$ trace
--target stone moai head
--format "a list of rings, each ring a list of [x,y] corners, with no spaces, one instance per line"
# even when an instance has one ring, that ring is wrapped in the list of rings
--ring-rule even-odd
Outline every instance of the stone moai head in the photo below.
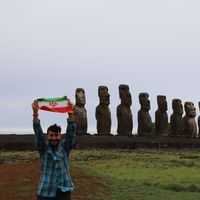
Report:
[[[182,115],[183,113],[183,107],[182,103],[180,99],[173,99],[172,101],[172,105],[173,113]]]
[[[129,90],[129,86],[127,85],[122,84],[120,85],[119,86],[119,95],[121,100],[121,104],[128,106],[131,106],[132,104],[132,99],[131,94]]]
[[[164,112],[166,112],[168,108],[167,105],[166,96],[162,95],[158,95],[157,98],[158,109]]]
[[[100,104],[109,105],[110,103],[110,95],[109,95],[107,86],[99,86],[98,89],[98,95],[100,100]]]
[[[83,88],[77,88],[75,94],[76,101],[76,105],[80,105],[84,106],[86,102],[85,96],[85,92]]]
[[[196,108],[195,108],[193,103],[191,102],[185,102],[184,107],[186,115],[186,116],[191,117],[195,117],[196,115]]]
[[[147,93],[140,93],[139,96],[139,101],[141,105],[141,109],[147,111],[151,110],[150,109],[150,102],[148,98],[149,98],[149,94]]]

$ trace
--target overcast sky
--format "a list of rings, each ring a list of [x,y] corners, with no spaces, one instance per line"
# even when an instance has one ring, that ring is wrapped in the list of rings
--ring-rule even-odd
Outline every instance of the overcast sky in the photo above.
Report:
[[[200,0],[170,0],[166,1],[158,0],[75,0],[71,1],[37,0],[33,1],[27,0],[0,0],[0,89],[1,93],[0,104],[0,130],[7,128],[12,128],[19,131],[23,128],[32,128],[32,115],[31,104],[33,100],[42,97],[57,97],[67,95],[75,103],[75,90],[79,87],[84,88],[86,93],[86,105],[88,120],[89,132],[96,128],[95,109],[99,102],[98,95],[98,85],[108,85],[110,96],[110,107],[112,115],[112,131],[116,132],[117,121],[116,116],[116,107],[120,103],[118,87],[121,83],[129,85],[133,103],[132,107],[134,130],[137,130],[137,113],[139,109],[138,94],[142,92],[149,92],[151,104],[150,113],[154,122],[154,114],[157,108],[156,95],[167,95],[169,118],[172,112],[171,104],[172,98],[179,98],[183,101],[193,101],[197,110],[197,116],[199,116],[198,100],[200,102],[200,8]],[[53,123],[59,123],[64,129],[66,115],[40,111],[40,117],[44,129]]]

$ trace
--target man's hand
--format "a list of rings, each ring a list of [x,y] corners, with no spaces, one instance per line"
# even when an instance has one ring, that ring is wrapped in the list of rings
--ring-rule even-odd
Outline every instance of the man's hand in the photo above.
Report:
[[[34,113],[38,113],[38,104],[36,100],[32,103],[33,114]]]
[[[38,122],[39,121],[38,116],[38,105],[37,101],[35,101],[32,103],[33,115],[33,120],[34,122]]]

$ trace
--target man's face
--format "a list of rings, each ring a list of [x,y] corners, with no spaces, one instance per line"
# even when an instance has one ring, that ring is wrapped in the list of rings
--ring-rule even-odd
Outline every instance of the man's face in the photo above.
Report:
[[[54,147],[58,145],[61,139],[61,133],[57,133],[55,132],[49,131],[47,135],[48,143],[49,141],[50,146],[53,146]]]

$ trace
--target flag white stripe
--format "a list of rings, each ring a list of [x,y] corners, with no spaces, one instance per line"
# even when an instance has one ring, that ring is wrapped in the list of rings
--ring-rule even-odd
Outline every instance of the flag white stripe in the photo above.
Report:
[[[51,102],[47,102],[43,101],[38,102],[38,106],[40,107],[44,106],[57,108],[60,107],[66,107],[68,105],[68,101],[66,100],[64,101],[60,101],[56,102],[56,101]]]

